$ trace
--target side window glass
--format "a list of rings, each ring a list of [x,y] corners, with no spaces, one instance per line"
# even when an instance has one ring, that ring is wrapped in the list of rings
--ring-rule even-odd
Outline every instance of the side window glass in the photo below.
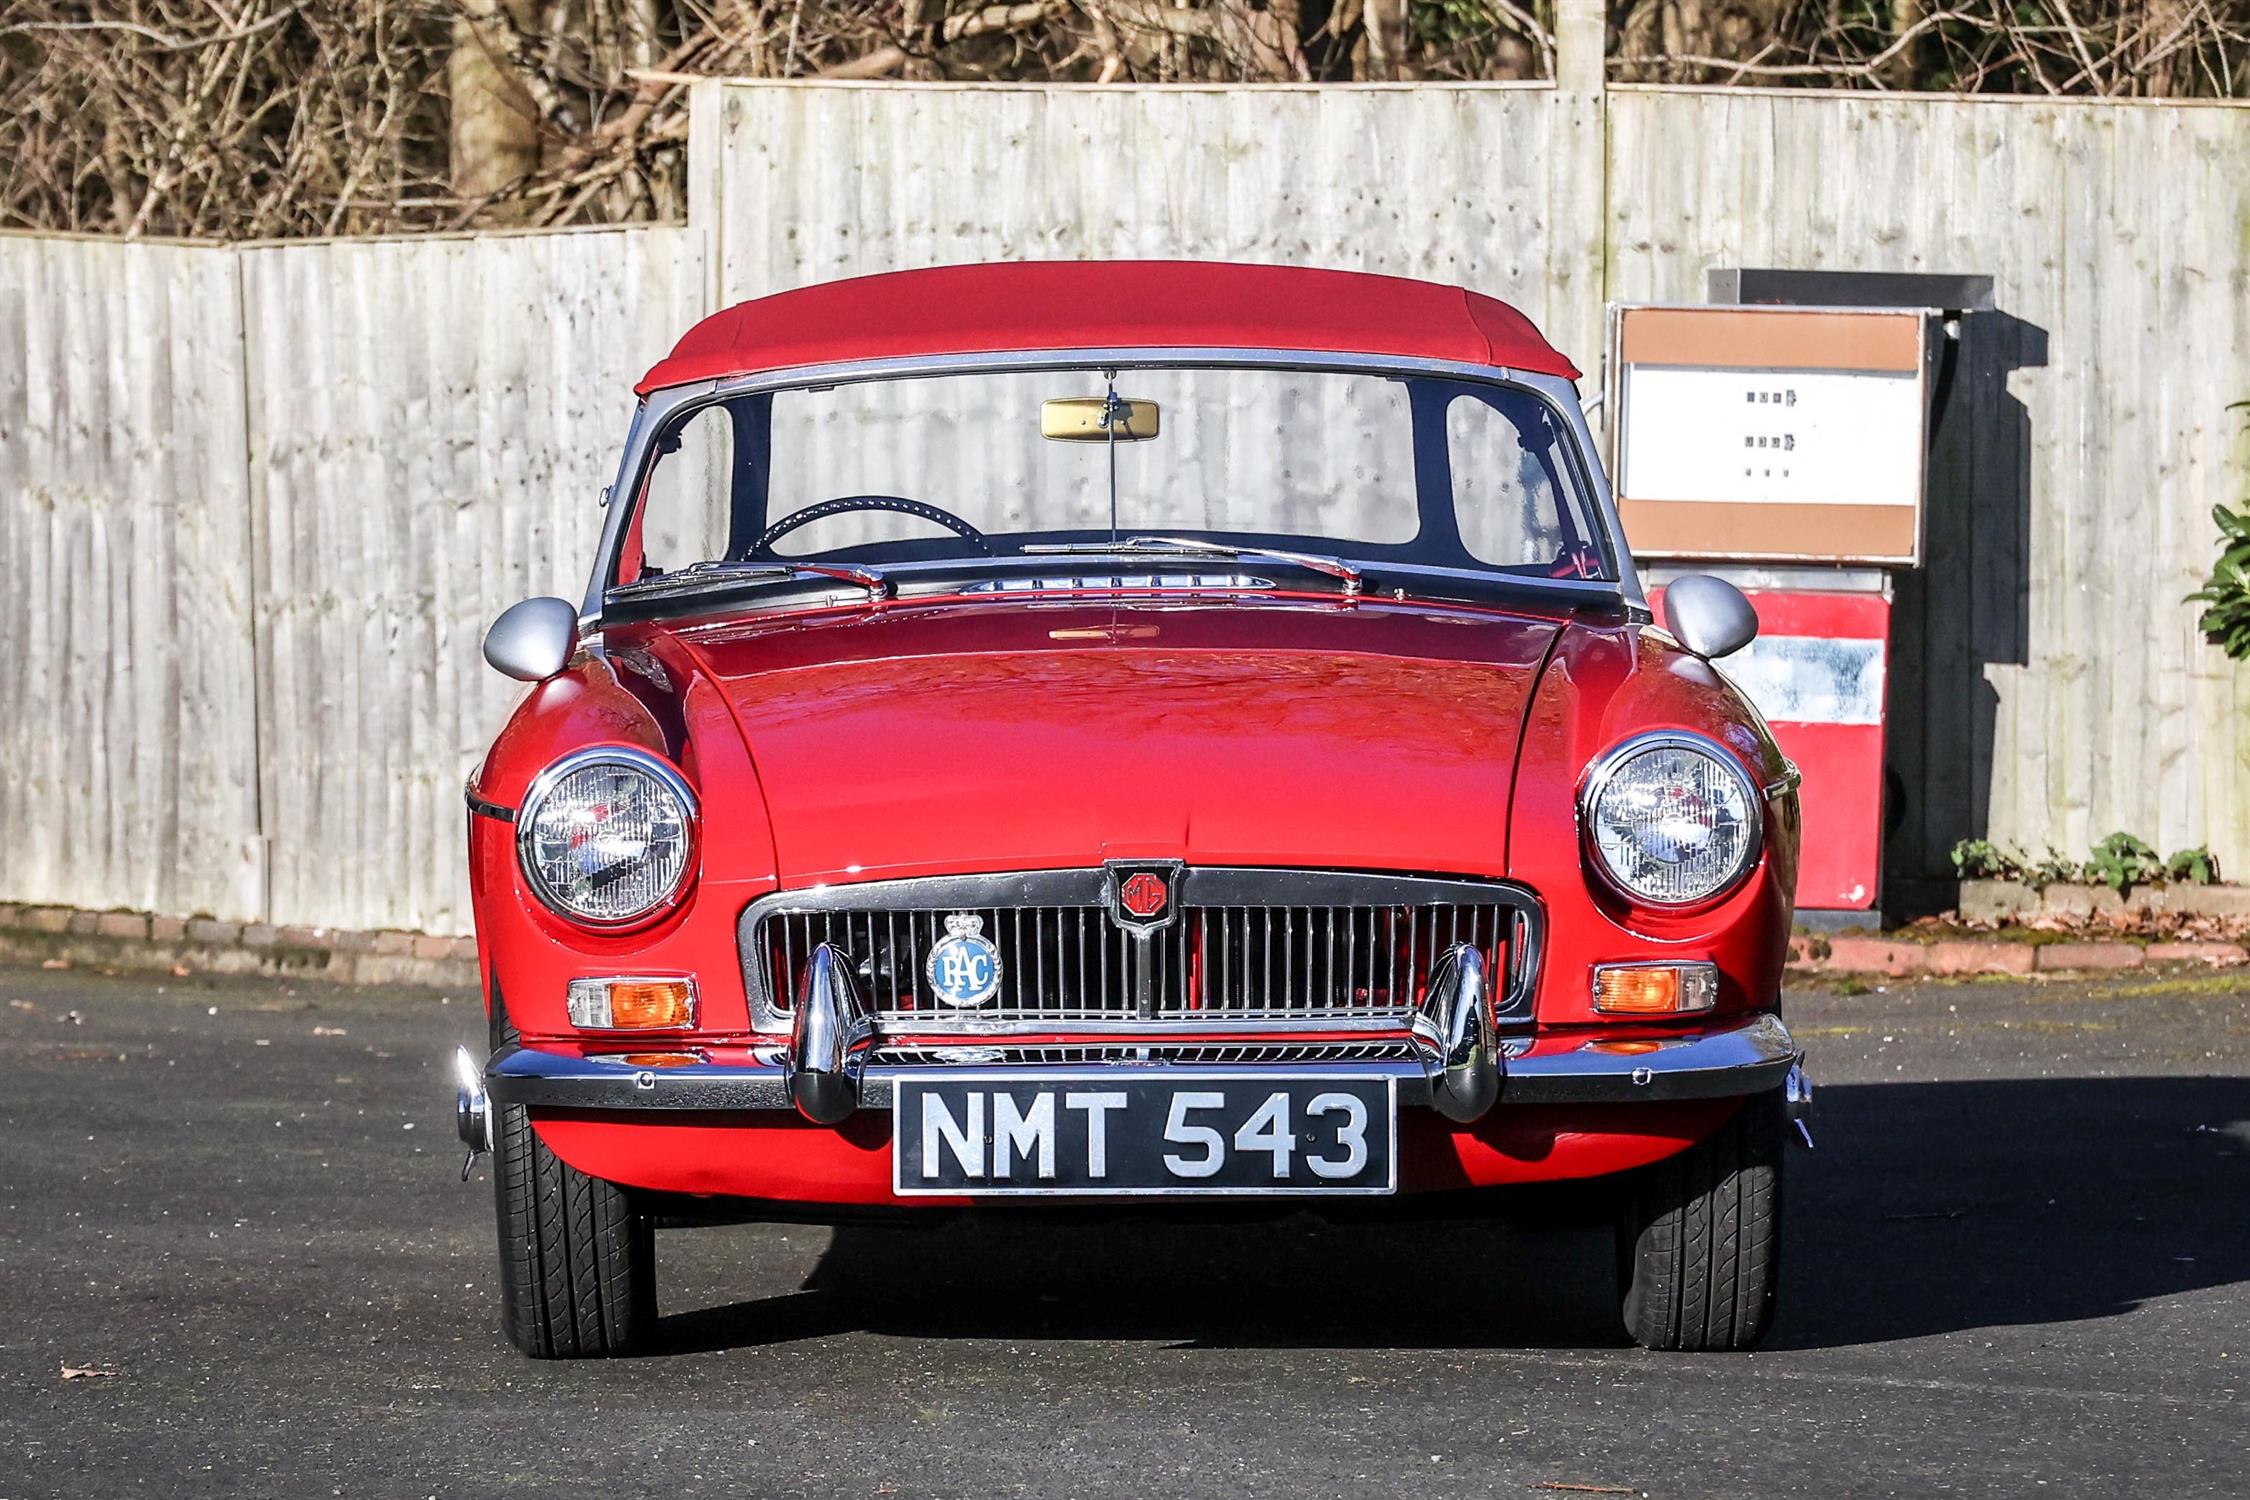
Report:
[[[734,450],[732,423],[724,407],[714,406],[701,410],[675,433],[670,451],[662,452],[651,475],[641,518],[642,549],[645,569],[671,571],[723,556],[728,541]]]
[[[1545,468],[1510,415],[1479,397],[1463,394],[1450,401],[1446,414],[1446,436],[1457,518],[1464,547],[1476,560],[1492,566],[1512,567],[1553,564],[1564,554],[1566,542],[1556,494]]]

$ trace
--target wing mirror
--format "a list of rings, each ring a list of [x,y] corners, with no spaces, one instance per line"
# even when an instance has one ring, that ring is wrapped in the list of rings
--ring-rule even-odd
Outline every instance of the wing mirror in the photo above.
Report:
[[[1668,630],[1688,651],[1707,660],[1725,657],[1747,646],[1758,634],[1757,612],[1742,592],[1730,583],[1711,575],[1691,574],[1674,579],[1663,590],[1663,613]]]
[[[567,600],[554,597],[536,597],[519,602],[502,613],[488,630],[483,641],[483,657],[492,667],[511,678],[536,683],[559,674],[567,665],[576,646],[579,610]]]

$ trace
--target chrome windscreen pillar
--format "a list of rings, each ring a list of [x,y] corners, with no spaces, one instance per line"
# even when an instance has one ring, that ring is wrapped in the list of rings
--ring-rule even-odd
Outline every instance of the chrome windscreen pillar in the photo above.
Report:
[[[813,949],[800,977],[786,1067],[788,1095],[799,1113],[816,1124],[837,1125],[859,1107],[862,1074],[874,1039],[874,1026],[844,954],[825,942]]]
[[[1431,1105],[1450,1120],[1467,1124],[1483,1117],[1499,1099],[1502,1067],[1491,1020],[1484,958],[1473,946],[1458,943],[1441,955],[1432,970],[1427,993],[1411,1024],[1411,1036],[1429,1082]]]

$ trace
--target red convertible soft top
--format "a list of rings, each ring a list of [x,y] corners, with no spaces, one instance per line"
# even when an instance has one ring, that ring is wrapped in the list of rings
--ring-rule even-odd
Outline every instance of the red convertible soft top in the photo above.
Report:
[[[1495,299],[1437,283],[1357,272],[1208,262],[1084,261],[977,264],[888,273],[819,284],[738,304],[699,323],[642,380],[637,390],[827,363],[902,357],[1029,350],[1169,347],[1359,353],[1491,365],[1575,379],[1579,373],[1516,309]]]

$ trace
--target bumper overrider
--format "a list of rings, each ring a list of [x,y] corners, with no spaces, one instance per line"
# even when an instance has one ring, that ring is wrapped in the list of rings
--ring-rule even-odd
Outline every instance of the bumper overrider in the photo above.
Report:
[[[1763,1014],[1647,1039],[1573,1038],[1558,1046],[1495,1034],[1483,959],[1465,945],[1444,954],[1407,1033],[1406,1055],[1393,1058],[1209,1065],[1141,1059],[1053,1066],[1119,1078],[1137,1074],[1189,1082],[1200,1072],[1394,1081],[1400,1106],[1429,1108],[1454,1123],[1472,1123],[1502,1104],[1609,1104],[1729,1098],[1782,1088],[1788,1113],[1808,1145],[1811,1095],[1799,1048],[1778,1016]],[[949,1064],[880,1062],[877,1027],[841,954],[823,944],[805,964],[787,1044],[750,1049],[737,1059],[676,1061],[660,1068],[573,1051],[519,1045],[500,1048],[480,1071],[465,1051],[458,1054],[457,1124],[471,1155],[490,1149],[491,1105],[510,1104],[545,1110],[699,1112],[792,1110],[815,1124],[838,1125],[861,1109],[888,1110],[897,1081],[951,1070]]]

